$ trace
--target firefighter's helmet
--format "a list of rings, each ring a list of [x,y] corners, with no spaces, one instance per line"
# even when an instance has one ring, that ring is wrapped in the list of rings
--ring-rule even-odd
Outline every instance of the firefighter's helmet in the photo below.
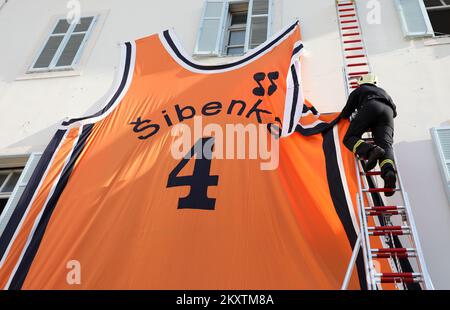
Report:
[[[373,74],[367,74],[363,75],[358,79],[358,83],[359,85],[366,84],[370,84],[377,85],[378,83],[378,79],[377,75]]]

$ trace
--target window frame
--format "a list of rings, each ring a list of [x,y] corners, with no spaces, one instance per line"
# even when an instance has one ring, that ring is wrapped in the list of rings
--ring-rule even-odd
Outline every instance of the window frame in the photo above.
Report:
[[[447,4],[441,0],[441,5],[439,6],[435,6],[427,7],[423,1],[426,11],[426,13],[430,21],[432,30],[433,30],[433,38],[441,38],[450,37],[450,34],[436,34],[436,32],[435,32],[431,22],[431,18],[429,14],[427,13],[430,11],[435,11],[448,10],[450,14],[450,4]]]
[[[0,199],[4,199],[7,198],[9,199],[13,191],[9,192],[3,192],[3,190],[6,185],[11,178],[14,173],[17,172],[23,173],[24,168],[14,167],[13,167],[9,169],[0,169],[0,174],[7,174],[7,176],[0,186]],[[15,186],[17,185],[19,181],[18,180]]]
[[[56,36],[53,32],[56,26],[60,20],[67,19],[64,17],[56,17],[49,31],[49,33],[43,41],[33,59],[26,72],[27,74],[34,73],[59,72],[57,71],[70,71],[75,70],[80,60],[82,53],[86,46],[88,41],[99,18],[99,14],[85,14],[79,18],[94,17],[89,27],[86,31],[78,32],[74,32],[77,23],[71,23],[62,40],[51,62],[48,67],[42,68],[33,68],[36,62],[44,50],[47,43],[52,36]],[[56,66],[56,64],[60,58],[63,51],[72,35],[73,34],[80,34],[84,33],[85,35],[81,43],[73,60],[71,65],[65,66]]]
[[[247,30],[248,14],[246,23],[241,26],[242,27],[237,27],[237,26],[233,28],[231,24],[232,20],[232,16],[233,14],[229,12],[229,8],[227,14],[226,27],[225,34],[223,38],[223,42],[220,55],[233,57],[234,56],[238,56],[238,54],[236,55],[229,55],[228,52],[228,48],[239,47],[241,47],[241,45],[228,45],[228,43],[230,36],[231,32],[236,31],[245,31],[245,35],[244,42],[242,45],[245,54],[245,52],[246,47],[245,42],[247,34]],[[233,1],[236,3],[244,3],[248,1],[246,1]]]
[[[444,184],[449,202],[450,204],[450,169],[446,166],[450,164],[450,159],[447,160],[444,155],[444,151],[442,145],[439,135],[439,131],[448,131],[450,135],[450,126],[445,126],[441,127],[435,127],[430,129],[433,142],[435,148],[435,152],[439,162],[438,162],[442,178],[443,178]]]
[[[246,37],[244,49],[244,55],[247,51],[252,49],[250,45],[251,45],[250,39],[251,27],[252,19],[255,17],[267,17],[267,29],[266,40],[271,37],[272,31],[272,25],[273,5],[274,1],[272,0],[268,0],[268,9],[267,14],[261,14],[253,15],[253,6],[254,0],[248,0],[249,3],[248,8],[246,35]]]
[[[229,36],[229,28],[231,24],[231,20],[230,5],[242,3],[248,3],[247,19],[245,27],[246,34],[245,32],[244,54],[250,50],[250,39],[251,21],[252,17],[267,17],[267,33],[266,40],[272,36],[273,12],[274,0],[268,0],[268,10],[267,14],[252,15],[253,7],[253,0],[203,0],[203,6],[195,46],[193,53],[194,56],[200,56],[235,57],[240,55],[227,55],[227,47]],[[199,44],[203,31],[206,7],[208,2],[219,2],[223,3],[223,10],[219,28],[220,33],[217,35],[216,48],[214,51],[199,51]]]
[[[0,215],[0,235],[2,234],[5,227],[17,205],[18,204],[13,204],[13,201],[18,192],[20,187],[24,187],[25,188],[38,164],[38,163],[42,156],[43,152],[32,152],[34,153],[17,156],[10,158],[4,158],[0,157],[0,160],[6,161],[6,164],[0,165],[1,168],[7,168],[5,170],[22,170],[21,174],[16,183],[13,191],[8,194],[8,197],[1,197],[4,198],[8,198],[4,208]],[[9,165],[14,168],[9,169]],[[19,164],[22,168],[18,168]],[[30,177],[26,180],[25,179],[26,177]]]

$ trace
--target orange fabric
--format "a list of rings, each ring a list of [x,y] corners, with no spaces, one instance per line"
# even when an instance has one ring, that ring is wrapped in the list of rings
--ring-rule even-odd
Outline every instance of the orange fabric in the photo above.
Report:
[[[297,28],[291,35],[266,54],[241,68],[217,74],[195,73],[180,66],[167,52],[156,35],[136,41],[136,61],[131,84],[125,96],[111,114],[95,123],[54,210],[24,283],[23,289],[340,289],[352,251],[348,238],[333,204],[329,187],[321,134],[307,137],[296,134],[281,140],[279,167],[275,170],[260,170],[261,159],[212,159],[210,175],[218,176],[218,185],[208,187],[208,197],[216,199],[214,210],[177,209],[179,199],[189,194],[190,186],[167,187],[168,177],[181,160],[171,157],[170,150],[175,139],[164,116],[168,114],[173,124],[178,123],[174,105],[193,107],[199,115],[207,102],[222,103],[222,111],[214,116],[202,116],[202,125],[219,124],[225,133],[227,124],[257,124],[256,115],[244,116],[258,99],[251,90],[257,87],[252,76],[258,72],[279,72],[278,90],[271,95],[265,94],[260,107],[272,113],[262,115],[262,124],[274,122],[276,116],[282,119],[287,88],[286,82],[293,46],[301,37]],[[351,197],[356,195],[355,172],[351,165],[354,156],[341,145],[341,152]],[[144,139],[141,132],[133,132],[133,124],[139,117],[160,125],[159,132]],[[81,285],[72,285],[67,282],[67,261],[80,261]],[[18,257],[17,251],[8,255],[8,263],[0,272],[3,287]],[[38,210],[26,218],[18,240],[24,242]],[[241,100],[247,104],[243,113],[239,114],[239,104],[227,114],[231,100]],[[45,182],[49,187],[63,164],[58,162]],[[181,171],[181,175],[192,175],[195,161],[191,159]],[[58,154],[66,155],[72,140],[68,137]],[[35,204],[42,205],[48,191],[39,191]],[[349,288],[360,289],[355,270]],[[195,127],[193,118],[181,122],[191,128]],[[320,120],[329,121],[337,115],[322,115]],[[266,79],[260,83],[267,90],[272,83]],[[339,129],[341,135],[347,123],[341,123]]]
[[[33,227],[33,225],[38,217],[51,191],[61,172],[79,134],[79,128],[74,128],[69,131],[58,152],[56,153],[48,173],[39,188],[36,197],[32,203],[20,229],[10,248],[9,253],[1,267],[0,278],[0,287],[5,287],[13,271],[27,241],[27,239]]]

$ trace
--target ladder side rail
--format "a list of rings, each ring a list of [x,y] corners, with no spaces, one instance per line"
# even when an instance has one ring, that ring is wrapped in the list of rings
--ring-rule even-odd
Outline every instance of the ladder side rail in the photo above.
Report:
[[[364,260],[364,263],[366,271],[366,277],[368,289],[371,290],[373,289],[373,274],[372,270],[373,268],[373,264],[370,251],[369,237],[365,215],[365,211],[364,196],[362,191],[361,178],[358,160],[356,155],[354,159],[356,171],[358,184],[358,192],[357,197],[358,213],[360,221],[360,228],[362,235],[363,233],[362,240],[362,244]]]
[[[337,0],[336,3],[336,8],[337,20],[339,32],[340,42],[342,51],[343,61],[343,70],[345,85],[346,97],[348,97],[350,92],[350,86],[348,78],[348,69],[346,65],[345,56],[345,47],[342,39],[343,37],[343,32],[342,27],[339,16],[340,15],[339,10],[339,1]]]
[[[363,48],[364,54],[367,60],[366,62],[369,69],[369,72],[373,72],[373,69],[371,64],[368,60],[368,52],[366,43],[365,43],[363,30],[361,26],[360,20],[359,18],[357,1],[355,0],[354,1],[355,13],[355,18],[356,18],[359,29],[359,31],[361,39],[361,44]]]
[[[343,283],[341,287],[341,290],[347,290],[353,272],[354,266],[355,266],[359,251],[362,249],[362,231],[360,230],[358,234],[358,237],[354,247],[353,250],[352,254]]]

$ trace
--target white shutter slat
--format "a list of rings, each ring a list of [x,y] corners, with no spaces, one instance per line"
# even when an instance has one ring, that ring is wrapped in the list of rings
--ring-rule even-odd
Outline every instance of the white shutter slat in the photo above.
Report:
[[[40,68],[46,68],[49,66],[53,59],[61,43],[64,38],[64,36],[60,35],[56,36],[51,36],[48,40],[46,44],[40,54],[38,58],[33,66],[33,68],[39,69]]]
[[[207,0],[204,5],[200,26],[198,33],[196,45],[194,53],[198,55],[218,55],[220,50],[220,43],[223,38],[223,29],[228,8],[228,1],[222,0]]]
[[[96,19],[94,15],[89,17],[82,17],[77,24],[72,25],[66,38],[63,49],[58,54],[56,59],[57,61],[53,64],[57,68],[72,68],[76,64],[78,56],[81,52],[86,42],[90,32]]]
[[[438,130],[438,135],[444,157],[444,158],[446,161],[450,161],[450,129],[446,130],[442,129],[444,130]]]
[[[450,202],[450,127],[442,127],[438,128],[432,128],[431,133],[437,154],[437,159],[438,157],[441,173],[443,178],[447,193],[449,202]]]
[[[432,28],[431,23],[424,4],[422,0],[395,0],[396,5],[400,16],[404,33],[406,37],[416,37],[433,36],[434,33]]]
[[[86,34],[83,33],[79,34],[73,34],[68,41],[61,54],[56,64],[57,67],[66,66],[70,66],[73,62],[82,44],[85,35]]]

